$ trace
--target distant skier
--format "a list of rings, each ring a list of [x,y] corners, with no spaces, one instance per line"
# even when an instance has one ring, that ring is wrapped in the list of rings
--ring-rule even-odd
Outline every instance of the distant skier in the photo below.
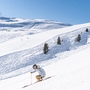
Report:
[[[30,73],[38,72],[40,74],[36,76],[36,78],[38,82],[44,80],[42,79],[46,76],[46,72],[43,70],[45,69],[43,69],[39,66],[35,64],[33,66],[34,71]]]

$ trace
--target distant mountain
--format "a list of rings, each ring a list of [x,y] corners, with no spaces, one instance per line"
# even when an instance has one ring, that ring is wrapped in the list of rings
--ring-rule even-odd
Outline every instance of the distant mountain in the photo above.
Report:
[[[64,27],[71,26],[71,24],[67,24],[59,22],[48,20],[40,19],[36,19],[32,20],[20,18],[12,18],[4,17],[0,17],[0,28],[4,30],[4,29],[13,28],[26,29],[53,29],[60,28]]]
[[[4,17],[0,17],[0,31],[4,31],[2,32],[0,32],[0,43],[4,42],[11,39],[22,36],[35,34],[40,33],[44,31],[55,29],[59,29],[65,27],[71,26],[71,24],[67,24],[54,21],[41,19],[34,19],[34,20],[19,18],[14,18]]]

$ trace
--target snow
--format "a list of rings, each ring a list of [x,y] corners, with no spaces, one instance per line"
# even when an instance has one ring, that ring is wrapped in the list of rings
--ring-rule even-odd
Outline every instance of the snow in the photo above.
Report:
[[[0,43],[4,42],[5,40],[5,42],[9,40],[17,37],[21,37],[27,35],[33,35],[34,34],[43,32],[49,30],[56,29],[57,27],[57,29],[65,27],[72,26],[69,24],[63,23],[50,20],[39,19],[29,20],[30,19],[15,18],[1,17],[0,18]]]
[[[56,36],[57,35],[65,33],[72,31],[72,29],[76,30],[77,29],[85,27],[88,27],[90,24],[90,23],[86,24],[77,25],[66,28],[61,29],[61,32],[60,29],[57,29],[57,32],[55,28],[55,30],[52,30],[45,32],[33,35],[30,36],[28,35],[21,37],[13,39],[10,40],[4,43],[0,44],[1,50],[0,49],[1,54],[0,52],[0,56],[5,55],[3,54],[8,54],[9,53],[18,51],[23,50],[30,48],[32,48],[36,46],[41,44],[41,43],[45,42],[50,39]],[[4,52],[1,52],[2,50]],[[42,42],[37,42],[40,41]],[[52,35],[51,33],[52,31]],[[31,39],[28,39],[29,38]],[[31,43],[28,43],[29,42]],[[20,48],[21,47],[23,48]]]
[[[19,31],[22,30],[17,28],[18,32],[14,31],[16,29],[12,28],[9,32],[1,30],[0,32],[2,36],[0,36],[3,39],[1,43],[0,44],[0,90],[46,90],[90,90],[90,84],[89,86],[90,80],[90,34],[90,23],[86,23],[84,24],[74,25],[72,26],[61,28],[56,29],[54,28],[50,30],[47,30],[42,32],[42,30],[37,33],[38,32],[32,30],[32,33],[35,32],[35,34],[29,34],[30,32],[25,30],[23,31]],[[38,83],[32,85],[25,88],[22,88],[23,86],[28,85],[35,82],[36,80],[35,76],[39,74],[37,72],[32,74],[30,73],[32,70],[32,65],[36,63],[42,67],[43,67],[46,72],[46,77],[53,76],[52,78],[48,79]],[[43,51],[43,46],[46,41],[49,45],[49,51],[47,55],[44,55],[42,49]],[[56,42],[58,35],[63,40],[61,43],[61,45],[57,45]],[[14,18],[11,20],[13,20],[20,22],[25,22],[25,20],[20,18]],[[81,36],[81,41],[79,42],[75,41],[79,33]],[[10,20],[10,18],[2,18],[1,21],[4,20],[7,24],[7,20]],[[33,22],[41,21],[44,22],[47,22],[47,20],[42,20],[37,19]],[[84,31],[87,27],[89,30],[89,32]],[[31,21],[26,19],[26,22]],[[51,24],[54,21],[50,21]],[[9,21],[10,23],[11,24],[12,24],[11,21]],[[5,36],[6,38],[2,37]],[[7,30],[9,30],[8,27]],[[35,29],[38,30],[38,29],[39,28]],[[14,37],[12,36],[15,35]],[[8,37],[9,35],[9,39]]]
[[[75,90],[79,89],[80,90],[86,90],[84,89],[89,90],[90,88],[89,84],[90,82],[90,61],[88,57],[89,55],[90,48],[88,48],[84,50],[79,52],[79,53],[74,54],[64,59],[52,64],[45,67],[44,68],[46,71],[47,72],[47,76],[55,76],[45,81],[43,81],[34,85],[24,88],[24,90],[31,90],[29,89],[34,90],[32,89],[37,90],[43,89],[44,90],[49,89],[56,90],[60,89],[61,90],[73,90],[71,89]],[[0,89],[3,90],[13,90],[11,89],[16,90],[23,90],[22,86],[27,85],[31,83],[31,77],[29,71],[28,73],[15,77],[8,79],[0,81]],[[37,74],[33,74],[32,77],[32,82],[35,82],[35,75]]]

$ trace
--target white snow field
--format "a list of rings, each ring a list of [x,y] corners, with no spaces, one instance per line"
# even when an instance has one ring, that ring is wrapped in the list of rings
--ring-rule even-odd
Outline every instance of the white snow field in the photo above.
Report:
[[[90,90],[90,23],[81,24],[77,25],[70,26],[70,24],[64,25],[66,24],[62,24],[62,29],[58,24],[57,22],[45,20],[41,20],[37,19],[33,21],[33,20],[29,20],[18,18],[7,18],[3,17],[1,18],[0,19],[0,46],[0,90],[49,90]],[[32,83],[36,82],[36,78],[34,77],[39,74],[37,73],[32,73],[34,74],[29,73],[32,71],[32,66],[33,64],[37,64],[41,66],[46,72],[46,77],[52,76],[52,78],[48,79],[32,85],[25,88],[21,88],[26,85],[30,85]],[[49,47],[49,50],[47,54],[43,54],[43,49],[44,43],[48,43]],[[57,45],[57,39],[59,35],[61,40],[61,45]],[[80,43],[76,41],[77,37],[80,33],[81,37]],[[31,21],[35,23],[34,24],[31,29],[32,22],[30,25]],[[86,28],[88,28],[88,32],[86,32]],[[48,23],[48,27],[45,26],[47,26],[46,24]],[[37,26],[37,22],[38,20],[38,24]],[[44,23],[42,26],[42,22]],[[50,26],[52,25],[53,27]]]

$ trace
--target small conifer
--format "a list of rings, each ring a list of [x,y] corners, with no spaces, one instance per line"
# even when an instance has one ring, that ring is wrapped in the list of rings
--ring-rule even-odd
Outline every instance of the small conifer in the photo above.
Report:
[[[57,42],[58,45],[61,45],[61,42],[60,37],[58,37]]]
[[[81,37],[80,33],[77,38],[77,41],[80,42],[81,38]]]
[[[47,54],[48,50],[48,44],[46,42],[44,45],[43,52],[44,50],[44,54]]]

